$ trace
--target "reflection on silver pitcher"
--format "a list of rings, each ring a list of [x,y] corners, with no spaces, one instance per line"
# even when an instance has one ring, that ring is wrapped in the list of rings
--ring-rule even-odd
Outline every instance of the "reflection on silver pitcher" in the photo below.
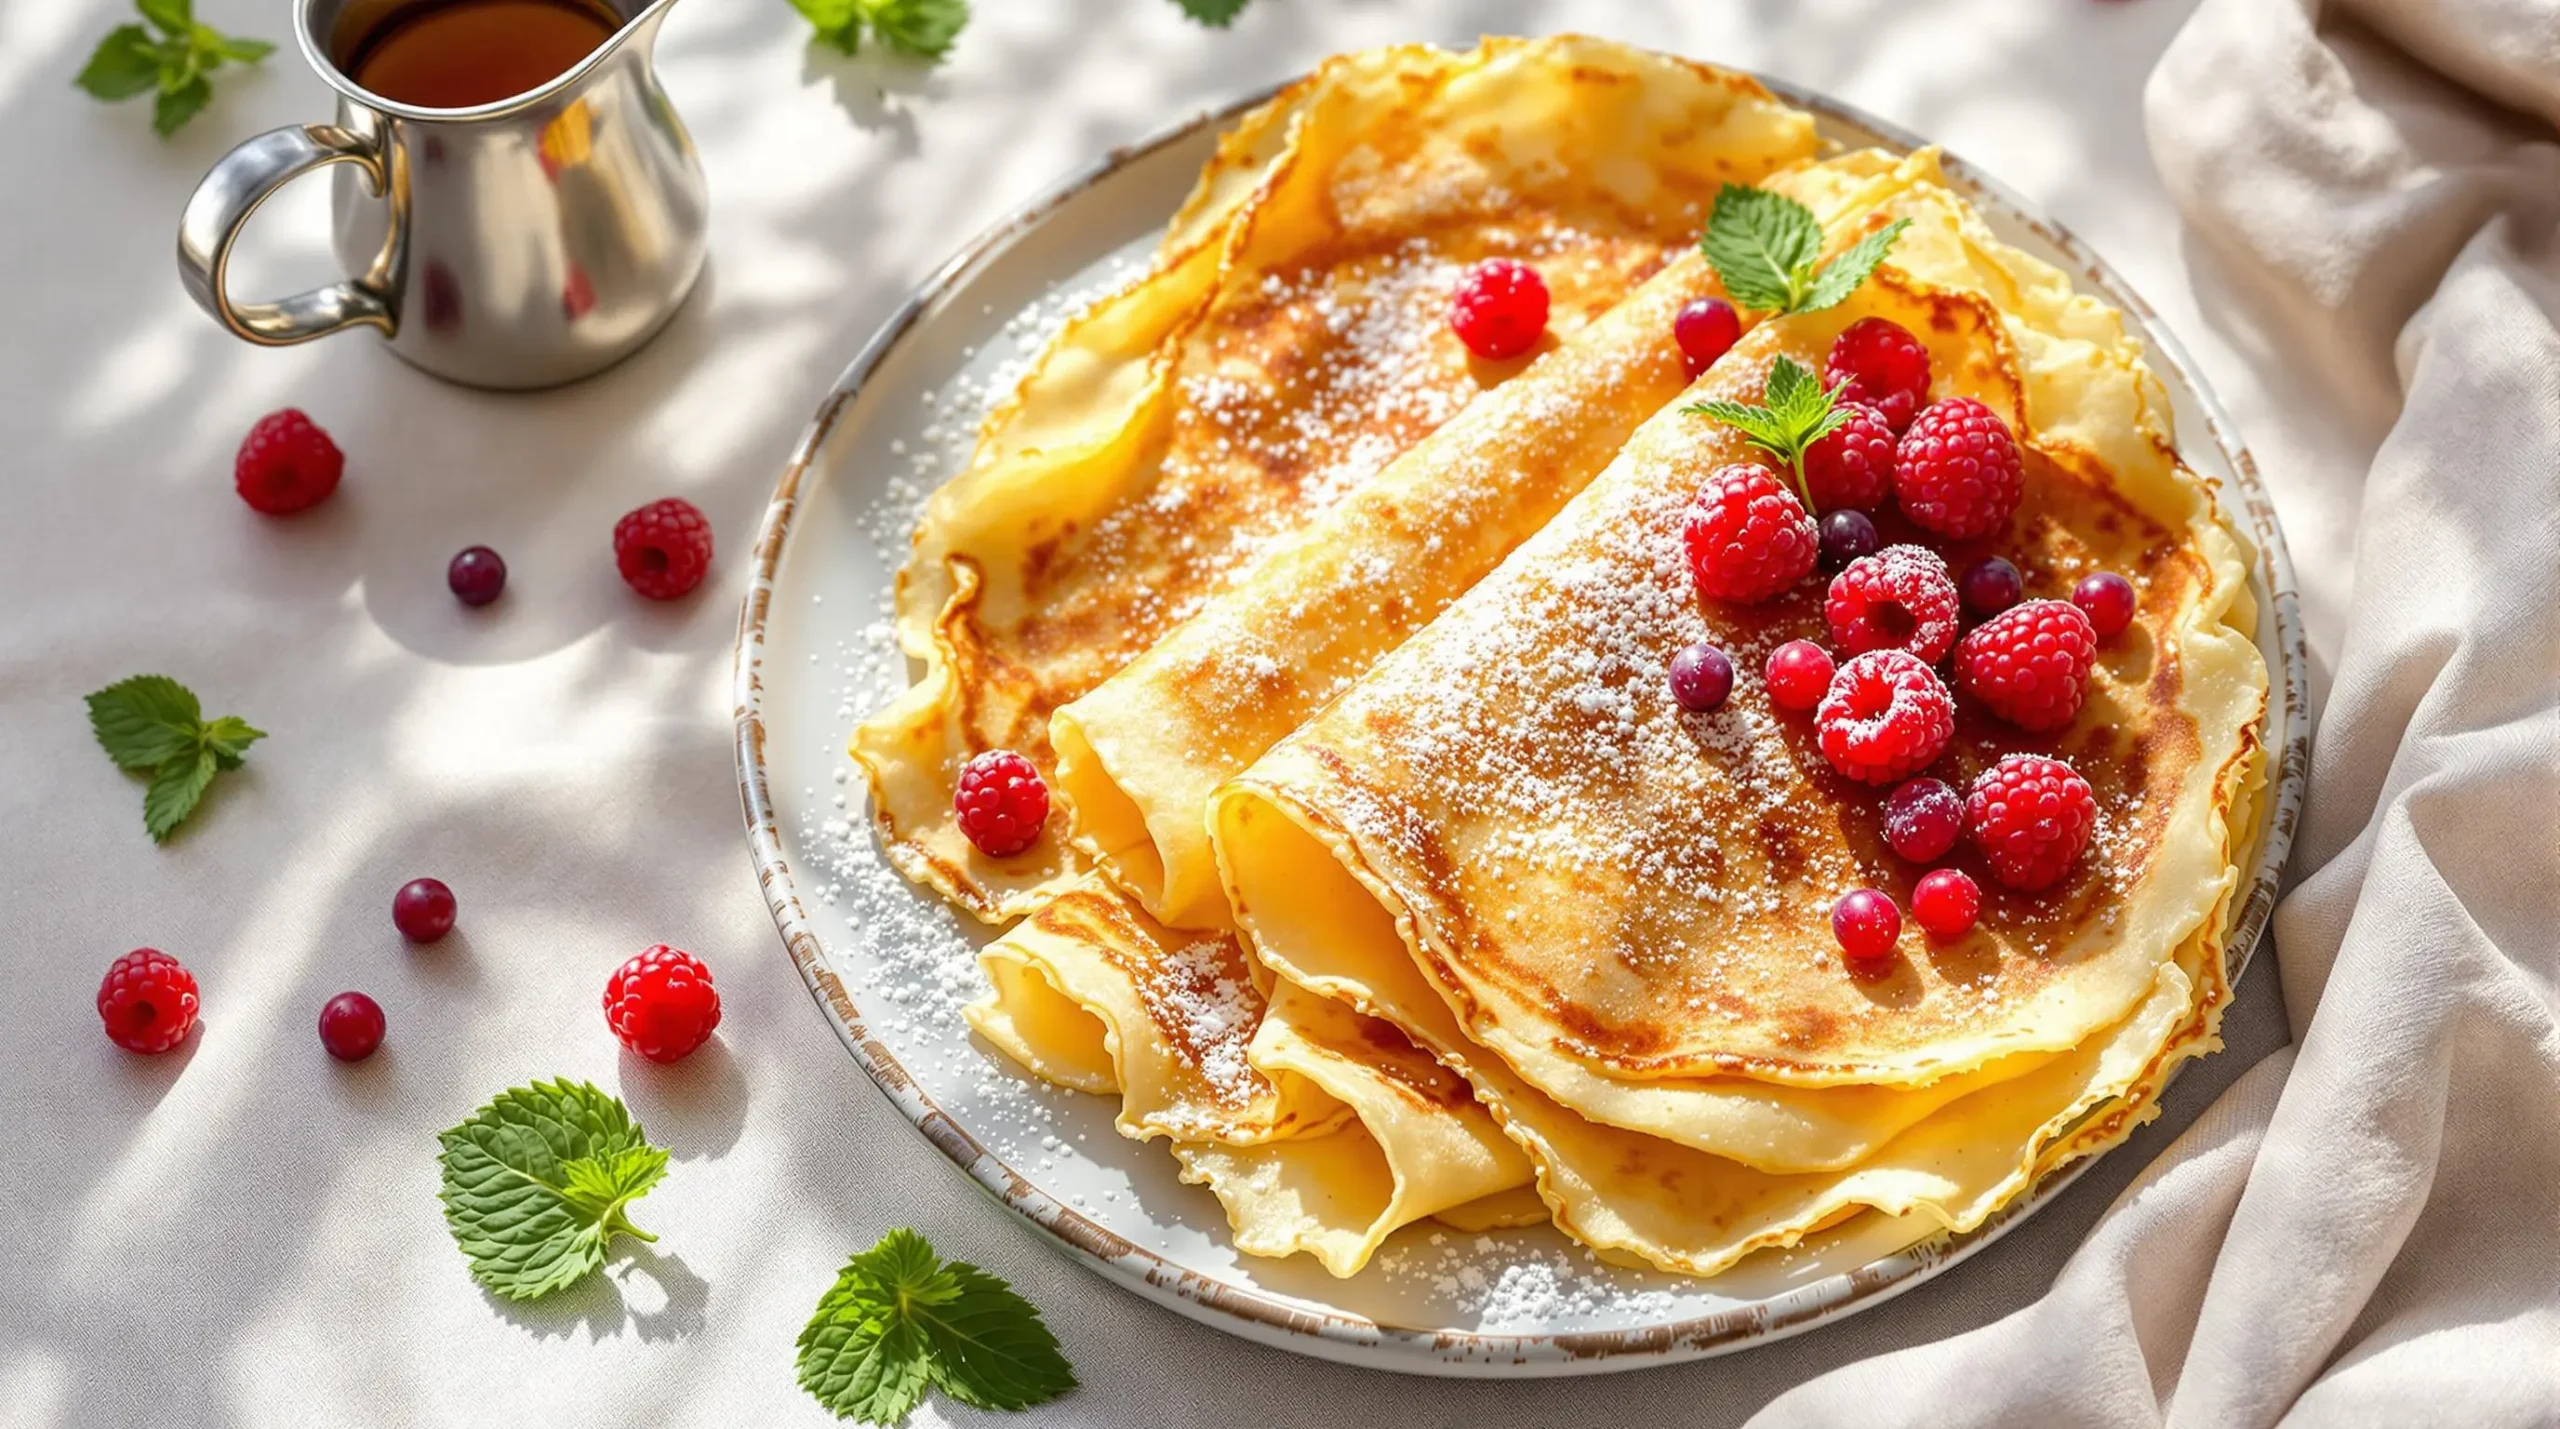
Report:
[[[185,209],[177,243],[181,279],[196,301],[238,336],[266,345],[288,345],[360,325],[378,328],[401,358],[439,377],[483,387],[532,388],[568,382],[603,369],[642,346],[678,309],[697,278],[704,251],[706,193],[696,151],[655,76],[651,52],[671,0],[599,0],[621,23],[599,47],[546,84],[473,108],[420,108],[367,91],[341,68],[340,58],[405,0],[298,0],[296,32],[306,59],[339,93],[337,122],[278,129],[238,145],[208,172]],[[270,303],[234,302],[223,289],[230,251],[250,213],[288,181],[325,166],[340,165],[333,191],[335,250],[354,278]]]

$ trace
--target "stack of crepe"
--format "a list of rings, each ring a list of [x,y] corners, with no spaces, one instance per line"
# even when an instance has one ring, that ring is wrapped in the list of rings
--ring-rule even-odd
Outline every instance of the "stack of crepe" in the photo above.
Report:
[[[1236,125],[1140,279],[1069,325],[984,430],[976,459],[929,507],[899,586],[898,629],[920,679],[853,738],[888,855],[906,873],[1007,932],[981,953],[992,991],[968,1015],[984,1042],[1044,1079],[1121,1098],[1122,1133],[1162,1141],[1225,1205],[1239,1248],[1355,1273],[1397,1227],[1430,1216],[1467,1229],[1548,1221],[1610,1258],[1703,1275],[1868,1209],[1970,1229],[2053,1168],[2111,1145],[2149,1117],[2171,1066],[2216,1045],[2228,910],[2252,828],[2266,690],[2241,539],[2176,452],[2166,400],[2117,314],[1995,237],[1944,183],[1933,155],[1823,154],[1810,120],[1743,75],[1570,36],[1452,53],[1410,46],[1337,58]],[[1990,891],[1976,929],[1947,943],[1909,934],[1881,970],[1843,964],[1827,916],[1842,891],[1872,885],[1905,901],[1919,873],[1883,848],[1875,793],[1843,780],[1747,675],[1720,710],[1684,714],[1665,688],[1670,654],[1708,638],[1750,673],[1782,641],[1821,634],[1820,582],[1747,610],[1699,600],[1681,552],[1680,519],[1705,472],[1752,454],[1692,402],[1755,396],[1780,355],[1817,370],[1838,331],[1869,315],[1901,323],[1931,350],[1936,396],[1982,400],[2019,435],[2028,492],[2009,530],[1944,550],[1953,563],[2002,553],[2046,596],[2101,568],[2127,574],[2141,598],[2134,625],[2103,649],[2084,710],[2066,730],[2027,736],[1967,709],[1934,773],[1954,783],[2021,749],[2068,759],[2099,794],[2099,834],[2070,880],[2036,896]],[[1724,182],[1781,190],[1816,214],[1829,252],[1907,220],[1883,267],[1836,308],[1763,318],[1703,374],[1686,370],[1672,315],[1720,287],[1693,242]],[[1471,360],[1446,326],[1456,276],[1487,255],[1533,263],[1555,295],[1548,335],[1516,362]],[[950,813],[959,765],[992,747],[1031,756],[1059,797],[1043,841],[1009,860],[976,854]]]

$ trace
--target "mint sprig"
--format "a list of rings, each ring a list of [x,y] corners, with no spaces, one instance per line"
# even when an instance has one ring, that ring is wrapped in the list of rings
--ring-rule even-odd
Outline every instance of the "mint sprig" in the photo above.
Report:
[[[144,798],[145,828],[155,842],[163,842],[194,811],[216,773],[239,768],[248,746],[266,735],[234,715],[205,722],[198,697],[180,682],[162,675],[136,675],[86,696],[92,729],[100,745],[119,768],[150,775]]]
[[[812,24],[816,39],[849,55],[859,53],[866,33],[891,53],[931,63],[944,59],[971,17],[967,0],[791,0],[792,5]]]
[[[618,1234],[652,1242],[657,1238],[630,1222],[626,1208],[655,1185],[667,1168],[668,1152],[649,1143],[623,1103],[588,1083],[549,1081],[509,1089],[440,1136],[441,1197],[449,1229],[469,1260],[472,1276],[492,1292],[513,1300],[531,1300],[568,1286],[603,1265],[608,1244]]]
[[[148,25],[126,23],[104,37],[74,81],[77,87],[103,101],[113,102],[155,92],[153,129],[166,138],[206,106],[212,95],[208,75],[228,63],[257,64],[274,51],[267,41],[225,35],[193,19],[190,0],[136,0],[136,8]]]
[[[1706,416],[1741,431],[1747,440],[1783,461],[1808,512],[1816,508],[1802,465],[1805,450],[1846,423],[1850,414],[1836,400],[1847,382],[1826,391],[1810,371],[1783,355],[1774,359],[1765,382],[1761,403],[1753,404],[1717,399],[1688,405],[1682,411]]]
[[[1816,312],[1842,302],[1872,273],[1910,220],[1899,219],[1862,239],[1826,264],[1820,262],[1822,228],[1810,209],[1789,197],[1769,190],[1728,183],[1720,189],[1700,246],[1731,299],[1744,306],[1776,313]]]
[[[1246,7],[1250,0],[1174,0],[1175,4],[1193,21],[1212,28],[1227,28]]]
[[[1054,1398],[1075,1386],[1075,1376],[1036,1309],[1000,1279],[966,1262],[943,1262],[922,1235],[903,1227],[889,1231],[874,1247],[850,1258],[797,1340],[798,1382],[836,1416],[874,1425],[894,1425],[914,1410],[930,1387],[974,1409],[1019,1410]]]

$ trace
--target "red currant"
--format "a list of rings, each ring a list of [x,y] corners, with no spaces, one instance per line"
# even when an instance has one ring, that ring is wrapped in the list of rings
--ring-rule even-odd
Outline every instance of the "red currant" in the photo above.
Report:
[[[1913,889],[1912,916],[1932,937],[1951,940],[1962,935],[1973,927],[1979,915],[1980,891],[1973,879],[1959,868],[1940,868],[1922,877]]]
[[[1738,313],[1731,303],[1719,298],[1700,298],[1679,309],[1674,322],[1674,337],[1682,352],[1687,372],[1693,378],[1702,373],[1724,355],[1739,338],[1741,331]]]
[[[1979,561],[1966,569],[1959,583],[1962,602],[1966,610],[1978,618],[1986,618],[1999,614],[2017,604],[2023,596],[2023,579],[2017,567],[2005,559],[1995,556]]]
[[[1492,258],[1477,264],[1462,281],[1454,298],[1450,323],[1460,340],[1476,356],[1493,362],[1518,357],[1532,349],[1546,330],[1551,298],[1537,270],[1509,258]]]
[[[1729,695],[1734,677],[1734,669],[1730,658],[1713,644],[1701,643],[1683,648],[1669,664],[1668,681],[1675,699],[1683,709],[1693,712],[1706,712],[1720,707]]]
[[[1900,932],[1902,914],[1891,898],[1879,890],[1862,888],[1844,895],[1833,908],[1833,931],[1846,957],[1870,962],[1890,955]]]
[[[1794,640],[1781,645],[1770,654],[1763,674],[1771,702],[1781,708],[1808,711],[1818,705],[1829,688],[1835,673],[1833,658],[1818,645],[1806,640]]]
[[[324,1004],[318,1023],[319,1036],[327,1052],[338,1060],[352,1062],[367,1059],[379,1046],[386,1032],[386,1020],[379,1003],[362,992],[348,991],[337,995]]]
[[[1949,786],[1937,779],[1924,777],[1911,779],[1896,788],[1886,803],[1882,824],[1885,841],[1900,857],[1915,863],[1931,863],[1948,853],[1963,832],[1964,802]]]
[[[429,943],[439,940],[453,928],[456,919],[457,901],[448,886],[435,878],[418,878],[402,886],[395,895],[393,917],[395,925],[405,938],[415,943]]]
[[[2136,594],[2126,578],[2113,572],[2098,572],[2079,581],[2072,594],[2072,601],[2087,617],[2099,639],[2111,638],[2125,629],[2130,623],[2135,612]]]

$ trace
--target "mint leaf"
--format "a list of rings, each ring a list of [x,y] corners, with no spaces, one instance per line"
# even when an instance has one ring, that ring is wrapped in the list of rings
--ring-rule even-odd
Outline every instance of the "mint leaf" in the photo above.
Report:
[[[226,768],[237,767],[249,744],[266,737],[264,732],[251,726],[236,716],[223,716],[203,726],[202,740],[217,756],[230,761]]]
[[[199,698],[176,680],[160,675],[138,675],[113,684],[85,697],[94,733],[101,746],[119,767],[131,770],[154,770],[181,752],[193,752],[203,731]]]
[[[146,788],[144,804],[145,828],[155,843],[165,843],[178,824],[193,812],[217,770],[217,758],[211,750],[199,748],[176,754],[161,765]]]
[[[1246,7],[1248,0],[1174,0],[1177,6],[1191,19],[1203,25],[1215,28],[1226,28]]]
[[[165,138],[182,126],[209,103],[211,96],[211,84],[201,73],[193,75],[175,88],[163,90],[155,99],[153,121],[154,131]]]
[[[223,59],[246,64],[258,63],[273,53],[275,47],[272,43],[261,40],[230,37],[212,34],[212,47]]]
[[[1716,399],[1684,407],[1683,412],[1703,415],[1741,431],[1750,443],[1767,451],[1783,462],[1808,513],[1817,509],[1801,466],[1805,450],[1846,423],[1849,414],[1838,407],[1839,388],[1825,390],[1810,371],[1783,355],[1774,358],[1758,405]]]
[[[1731,299],[1745,307],[1780,312],[1791,311],[1801,297],[1821,245],[1821,228],[1807,207],[1774,191],[1727,183],[1720,188],[1701,247]]]
[[[73,83],[97,99],[111,101],[130,98],[156,88],[161,62],[157,46],[144,26],[129,23],[114,30],[102,39]]]
[[[1911,220],[1897,219],[1886,227],[1868,235],[1824,266],[1793,311],[1811,312],[1829,308],[1844,300],[1870,276]]]
[[[667,1152],[650,1145],[623,1103],[587,1083],[548,1081],[509,1089],[440,1136],[441,1199],[449,1228],[482,1286],[508,1299],[531,1300],[565,1287],[602,1266],[609,1241],[619,1234],[655,1240],[628,1220],[626,1206],[652,1188],[666,1170]]]
[[[956,1401],[976,1408],[1014,1410],[1047,1401],[1075,1386],[1075,1377],[1037,1311],[1000,1279],[966,1262],[943,1263],[921,1235],[902,1227],[889,1232],[872,1249],[852,1256],[798,1338],[798,1382],[833,1413],[869,1424],[894,1424],[916,1408],[929,1384]]]
[[[154,26],[173,38],[189,37],[194,25],[192,14],[191,0],[136,0],[136,8],[142,16]]]
[[[855,8],[860,11],[877,39],[892,52],[934,63],[944,58],[971,16],[966,0],[855,0]]]
[[[813,26],[815,40],[828,44],[848,55],[858,54],[860,47],[862,25],[853,0],[791,0],[792,4]]]

